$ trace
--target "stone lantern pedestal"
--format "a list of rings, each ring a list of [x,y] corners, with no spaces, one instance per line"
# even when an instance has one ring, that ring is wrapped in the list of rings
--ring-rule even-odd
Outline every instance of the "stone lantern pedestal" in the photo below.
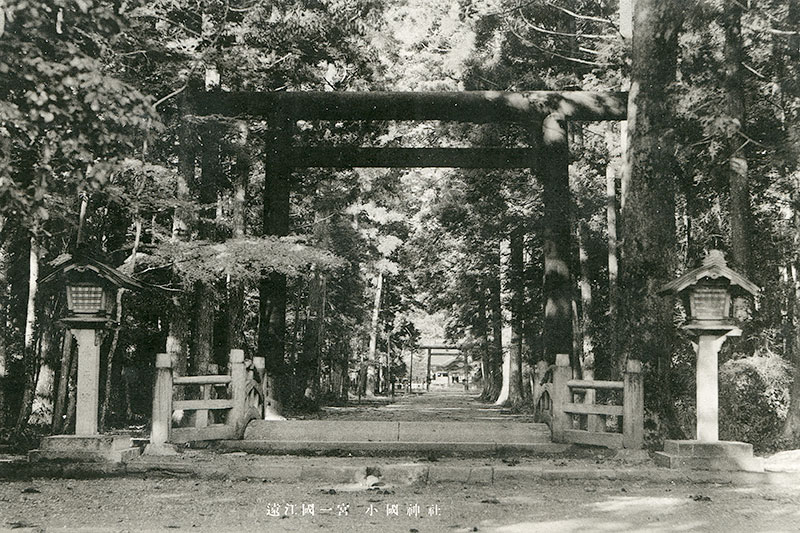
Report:
[[[664,452],[656,452],[655,461],[657,465],[672,468],[685,468],[709,470],[739,470],[760,472],[764,469],[761,459],[753,457],[752,444],[734,441],[720,441],[718,417],[719,410],[718,389],[718,353],[725,340],[729,337],[741,335],[741,330],[732,326],[727,332],[723,329],[695,329],[687,327],[694,335],[696,340],[693,344],[697,355],[696,370],[696,440],[665,440]]]
[[[698,440],[666,440],[664,446],[664,452],[656,452],[655,463],[659,466],[675,469],[681,468],[703,470],[720,470],[764,472],[763,460],[753,456],[753,449],[751,444],[734,441],[726,441],[706,442]]]
[[[100,346],[106,330],[116,324],[111,320],[116,291],[120,289],[136,290],[143,287],[136,280],[101,262],[79,251],[73,256],[65,256],[52,272],[42,280],[43,284],[59,279],[65,284],[68,314],[59,322],[69,330],[64,334],[73,336],[77,345],[77,378],[75,435],[57,435],[44,438],[39,449],[29,452],[29,460],[67,460],[79,462],[120,462],[139,455],[140,449],[132,445],[131,435],[103,435],[98,432],[99,384],[100,370]]]
[[[91,329],[84,327],[69,330],[66,334],[70,334],[76,339],[78,364],[77,378],[75,435],[56,435],[43,438],[39,449],[29,452],[29,461],[52,460],[63,460],[77,462],[124,462],[141,454],[141,449],[132,445],[131,435],[106,435],[98,433],[100,346],[104,332],[99,329]]]
[[[753,456],[752,444],[740,442],[719,440],[718,359],[719,350],[727,338],[741,335],[741,331],[733,322],[731,300],[734,295],[746,293],[755,294],[759,288],[726,266],[722,252],[711,251],[701,266],[688,272],[676,280],[665,285],[660,294],[682,296],[689,320],[684,327],[693,337],[693,346],[696,352],[696,440],[666,440],[663,452],[656,452],[656,464],[670,468],[691,468],[695,469],[763,471],[762,461]]]

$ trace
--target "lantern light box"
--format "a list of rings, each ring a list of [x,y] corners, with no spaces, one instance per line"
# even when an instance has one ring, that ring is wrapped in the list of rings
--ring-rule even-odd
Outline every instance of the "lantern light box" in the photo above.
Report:
[[[691,329],[726,329],[734,325],[732,298],[747,295],[754,295],[760,290],[757,286],[727,266],[722,251],[713,250],[708,253],[701,266],[687,272],[680,277],[664,285],[659,292],[660,295],[676,294],[681,297],[688,320],[685,327]]]
[[[66,295],[68,314],[60,321],[71,328],[92,328],[108,326],[111,322],[116,291],[120,288],[139,289],[143,286],[137,281],[114,268],[88,255],[77,253],[73,256],[66,255],[55,261],[55,270],[41,281],[46,283],[60,277],[66,286]]]

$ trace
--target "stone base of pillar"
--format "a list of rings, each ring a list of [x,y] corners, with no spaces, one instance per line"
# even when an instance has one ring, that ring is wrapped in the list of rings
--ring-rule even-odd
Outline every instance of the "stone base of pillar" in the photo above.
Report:
[[[41,443],[40,449],[29,451],[29,462],[42,461],[106,462],[111,462],[115,463],[126,462],[140,455],[142,449],[133,445],[131,437],[122,435],[99,435],[91,436],[57,435],[44,438]]]
[[[174,444],[166,443],[148,443],[145,448],[143,454],[147,456],[172,456],[179,455],[177,448]]]
[[[694,440],[666,440],[663,452],[656,452],[655,463],[660,466],[672,469],[710,470],[719,471],[741,471],[764,472],[763,460],[753,456],[753,449],[751,444],[733,441],[723,441],[709,442]]]

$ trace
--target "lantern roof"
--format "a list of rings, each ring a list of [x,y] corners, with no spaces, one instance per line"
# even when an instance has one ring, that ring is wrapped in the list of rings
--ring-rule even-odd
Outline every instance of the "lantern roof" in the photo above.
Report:
[[[741,291],[754,295],[759,291],[759,287],[727,266],[723,252],[719,250],[710,250],[700,266],[687,272],[678,278],[665,284],[658,291],[659,295],[677,294],[696,284],[706,277],[714,280],[727,280],[731,286],[736,287]]]
[[[78,249],[74,255],[68,254],[64,254],[58,258],[53,262],[54,270],[42,279],[41,283],[47,283],[58,278],[68,277],[72,273],[79,273],[92,272],[99,277],[115,287],[129,289],[131,290],[144,288],[144,285],[132,277]]]

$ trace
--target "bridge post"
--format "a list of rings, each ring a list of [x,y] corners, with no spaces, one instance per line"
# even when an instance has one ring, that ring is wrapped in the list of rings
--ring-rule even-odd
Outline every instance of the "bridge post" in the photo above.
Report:
[[[152,411],[151,433],[149,442],[145,449],[144,453],[148,455],[172,455],[178,452],[170,445],[172,420],[173,370],[172,353],[157,353],[155,365],[156,370]]]
[[[229,364],[231,379],[231,398],[233,401],[233,406],[230,412],[228,424],[234,427],[237,435],[243,430],[242,426],[246,423],[243,419],[246,409],[246,371],[244,363],[244,351],[240,349],[231,349],[229,359]]]
[[[630,449],[640,449],[643,445],[643,421],[644,402],[642,370],[642,364],[640,360],[628,359],[624,377],[623,400],[623,447]]]
[[[167,353],[159,353],[156,357],[156,372],[153,403],[152,408],[152,428],[151,432],[150,443],[158,445],[164,444],[169,441],[170,436],[172,409],[172,396],[173,380],[171,354]]]
[[[552,437],[554,442],[565,442],[565,432],[570,426],[570,415],[564,412],[565,405],[572,402],[572,397],[567,382],[573,377],[568,354],[556,354],[556,366],[553,376],[552,394],[553,408],[551,425],[552,431]]]

